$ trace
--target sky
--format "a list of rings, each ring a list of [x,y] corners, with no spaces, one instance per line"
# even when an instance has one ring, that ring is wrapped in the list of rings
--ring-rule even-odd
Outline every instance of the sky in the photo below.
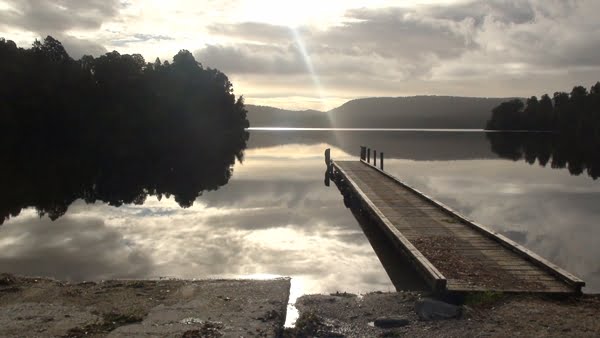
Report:
[[[181,48],[191,51],[203,66],[219,69],[227,74],[233,84],[236,95],[244,95],[246,103],[301,110],[308,109],[329,110],[353,98],[379,96],[442,95],[490,97],[527,96],[566,91],[577,85],[589,87],[600,79],[600,1],[594,0],[391,0],[387,1],[321,0],[286,1],[278,0],[228,0],[208,1],[186,0],[0,0],[0,36],[15,41],[20,47],[28,47],[36,39],[51,35],[62,42],[71,56],[77,59],[86,54],[97,56],[112,50],[125,54],[140,53],[147,61],[170,60]]]

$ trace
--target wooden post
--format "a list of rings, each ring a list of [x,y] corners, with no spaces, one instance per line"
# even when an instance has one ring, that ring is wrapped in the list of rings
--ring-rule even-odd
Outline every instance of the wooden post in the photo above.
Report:
[[[384,168],[384,154],[382,151],[380,154],[380,168],[383,172]]]
[[[376,168],[377,164],[377,154],[376,150],[374,150],[374,154],[373,159],[374,159],[373,164]]]
[[[332,168],[331,161],[330,148],[327,148],[325,151],[324,156],[325,154],[325,162],[327,166],[327,168],[326,172],[330,175],[332,174]]]
[[[371,151],[371,149],[369,148],[367,148],[367,163],[370,163]]]

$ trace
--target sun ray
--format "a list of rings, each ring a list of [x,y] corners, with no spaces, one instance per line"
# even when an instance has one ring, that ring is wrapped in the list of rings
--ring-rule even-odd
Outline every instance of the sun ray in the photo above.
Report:
[[[307,50],[303,40],[298,30],[294,27],[290,27],[296,45],[303,58],[304,63],[310,76],[320,101],[321,111],[324,105],[324,101],[325,97],[323,88],[318,75],[315,69],[310,56]]]
[[[327,118],[331,126],[334,126],[331,114],[327,111],[326,106],[326,96],[318,74],[313,65],[312,60],[309,54],[302,38],[297,28],[291,27],[290,28],[296,44],[303,58],[303,60],[308,71],[316,91],[317,95],[319,99],[319,110],[323,111],[327,116]],[[337,131],[333,131],[334,136],[337,142],[339,139]]]

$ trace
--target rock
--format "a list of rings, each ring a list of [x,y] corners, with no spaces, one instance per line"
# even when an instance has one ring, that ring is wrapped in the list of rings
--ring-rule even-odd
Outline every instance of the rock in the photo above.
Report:
[[[421,320],[430,320],[449,319],[459,317],[461,313],[460,307],[440,301],[427,298],[418,300],[415,304],[415,311],[418,316]]]
[[[4,273],[0,274],[0,285],[5,286],[7,286],[12,285],[16,283],[16,278],[12,275],[7,273]]]
[[[386,317],[381,317],[377,318],[374,322],[375,327],[385,328],[389,328],[402,327],[407,325],[411,323],[410,322],[409,320],[405,318],[397,316],[390,316]]]
[[[462,305],[464,306],[461,306],[460,315],[461,318],[466,318],[464,319],[472,318],[474,313],[474,309],[466,305]]]

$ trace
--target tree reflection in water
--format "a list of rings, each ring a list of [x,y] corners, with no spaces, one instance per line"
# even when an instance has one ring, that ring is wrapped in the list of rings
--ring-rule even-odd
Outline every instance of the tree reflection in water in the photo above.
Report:
[[[172,196],[181,207],[189,207],[203,191],[217,189],[230,179],[236,159],[242,161],[249,135],[246,130],[248,126],[243,100],[235,98],[231,84],[226,76],[217,70],[202,67],[188,51],[182,50],[173,59],[173,63],[163,62],[146,63],[140,55],[121,55],[114,51],[97,58],[85,56],[80,60],[72,60],[58,40],[48,37],[43,43],[36,41],[31,49],[17,48],[13,42],[0,39],[0,57],[8,67],[0,67],[2,99],[0,103],[0,152],[3,156],[0,166],[0,185],[3,189],[0,199],[0,224],[29,207],[35,208],[40,216],[47,215],[53,220],[65,214],[70,204],[79,198],[88,203],[100,201],[116,206],[128,203],[142,204],[150,194],[159,198]]]
[[[538,133],[534,132],[520,133],[511,133],[493,132],[486,135],[490,143],[492,151],[501,157],[514,160],[524,160],[530,164],[536,163],[544,167],[549,164],[553,169],[568,169],[572,175],[580,175],[585,172],[595,180],[600,176],[600,138],[585,137],[584,135],[565,133]]]

